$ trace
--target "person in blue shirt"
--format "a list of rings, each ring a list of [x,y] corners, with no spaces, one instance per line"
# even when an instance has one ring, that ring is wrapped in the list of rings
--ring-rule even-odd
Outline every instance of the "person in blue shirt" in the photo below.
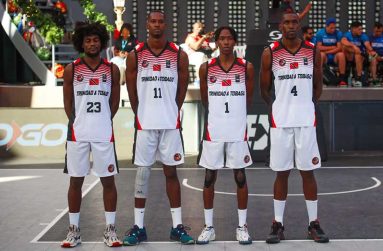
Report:
[[[355,82],[353,86],[356,87],[362,87],[362,83],[361,76],[362,76],[363,64],[365,55],[375,56],[376,52],[372,48],[370,44],[368,36],[363,32],[362,23],[358,21],[354,21],[351,25],[350,31],[346,32],[343,37],[341,41],[347,61],[351,62],[355,61],[356,67],[356,72],[357,76],[355,78]]]
[[[316,34],[317,44],[318,49],[321,51],[321,54],[323,65],[328,64],[337,64],[339,68],[339,87],[347,87],[347,83],[345,74],[346,70],[346,59],[341,47],[342,32],[336,29],[336,18],[330,18],[326,20],[326,24],[325,28],[320,29]]]
[[[312,27],[308,26],[304,26],[300,29],[302,30],[303,38],[306,41],[313,43],[315,46],[316,42],[316,37],[314,35],[314,31]]]
[[[381,85],[377,78],[377,68],[379,63],[383,61],[383,36],[382,34],[383,30],[383,26],[380,22],[376,22],[373,29],[373,33],[370,37],[370,40],[371,46],[376,53],[376,57],[370,57],[370,70],[372,77],[372,83],[374,87],[380,87]]]

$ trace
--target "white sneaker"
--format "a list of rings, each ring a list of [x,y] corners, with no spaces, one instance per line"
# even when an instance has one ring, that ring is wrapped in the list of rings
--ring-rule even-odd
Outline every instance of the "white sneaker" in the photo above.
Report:
[[[252,242],[252,240],[248,232],[247,226],[245,223],[245,225],[241,227],[237,227],[236,232],[236,237],[239,242],[239,244],[244,244],[242,245],[251,244]]]
[[[354,84],[353,82],[353,87],[362,87],[362,82],[358,80],[356,81],[355,82]]]
[[[110,224],[106,226],[104,233],[104,242],[107,246],[112,247],[119,247],[123,244],[122,243],[119,239],[117,235],[115,225]]]
[[[73,225],[70,225],[68,229],[68,233],[66,239],[61,242],[61,247],[66,248],[71,248],[76,246],[79,244],[81,244],[81,239],[80,230],[77,226]]]
[[[214,241],[215,239],[215,231],[213,226],[206,227],[206,225],[204,229],[203,229],[196,242],[196,244],[208,244],[210,240],[211,241]]]

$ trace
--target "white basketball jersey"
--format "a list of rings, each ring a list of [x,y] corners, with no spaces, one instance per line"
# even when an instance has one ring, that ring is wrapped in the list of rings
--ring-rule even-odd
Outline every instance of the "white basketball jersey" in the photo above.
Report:
[[[247,62],[243,59],[237,58],[228,71],[225,71],[220,64],[219,58],[212,58],[207,64],[208,107],[206,111],[207,113],[204,139],[209,141],[228,142],[234,142],[247,140],[246,130],[247,126],[246,77],[246,72]]]
[[[281,41],[277,41],[270,45],[272,56],[272,69],[274,81],[275,93],[275,100],[272,105],[272,110],[271,119],[272,127],[294,127],[315,126],[315,110],[313,100],[313,76],[315,49],[314,45],[309,42],[302,42],[301,46],[294,55],[284,47]]]
[[[138,106],[136,120],[136,127],[138,130],[151,129],[175,129],[180,128],[179,111],[176,100],[177,96],[178,82],[178,73],[180,50],[178,46],[171,42],[168,42],[165,48],[159,55],[155,55],[150,49],[146,43],[141,43],[136,46],[135,50],[137,61],[137,84]]]
[[[110,100],[112,81],[112,64],[102,58],[99,65],[93,70],[80,58],[73,62],[73,89],[74,101],[72,115],[69,122],[68,134],[67,141],[90,142],[110,142],[114,141],[112,126],[112,122],[110,106]]]

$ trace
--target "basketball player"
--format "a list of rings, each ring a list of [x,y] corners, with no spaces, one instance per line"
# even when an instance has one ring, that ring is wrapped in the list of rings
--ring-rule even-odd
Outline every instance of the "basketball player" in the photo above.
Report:
[[[290,172],[294,165],[294,159],[303,181],[303,190],[306,201],[309,219],[308,230],[308,237],[314,241],[324,243],[330,241],[322,230],[317,219],[317,186],[313,171],[321,166],[321,162],[316,137],[316,121],[314,109],[314,105],[318,100],[322,91],[322,71],[320,51],[311,43],[300,39],[297,34],[300,27],[299,16],[295,13],[284,13],[280,25],[280,29],[283,35],[281,40],[275,42],[265,49],[262,56],[260,78],[261,93],[264,100],[271,109],[270,119],[271,123],[271,133],[270,166],[272,170],[276,171],[276,179],[274,185],[274,208],[275,218],[272,224],[271,231],[266,243],[277,243],[284,239],[284,233],[283,216],[288,189],[288,179]],[[273,82],[274,82],[275,92],[275,99],[273,102],[270,94]]]
[[[254,81],[254,69],[252,64],[241,58],[237,58],[234,53],[234,47],[237,41],[237,33],[230,27],[223,26],[217,29],[215,33],[215,38],[216,44],[220,51],[219,57],[213,59],[202,65],[199,73],[201,81],[201,99],[206,111],[205,130],[198,162],[200,166],[205,167],[205,177],[203,193],[205,222],[205,226],[197,240],[197,244],[206,244],[215,239],[215,231],[213,225],[213,212],[214,186],[217,176],[217,171],[225,166],[232,169],[234,174],[234,179],[237,185],[237,197],[239,222],[236,232],[236,237],[240,244],[251,244],[252,240],[249,235],[246,222],[247,212],[248,190],[245,171],[245,167],[250,166],[252,162],[247,141],[247,108],[250,104],[253,91]]]
[[[109,37],[106,27],[98,23],[77,23],[73,37],[73,44],[78,53],[84,53],[83,57],[78,59],[65,67],[63,88],[65,112],[69,120],[66,150],[66,166],[64,172],[70,176],[70,183],[68,193],[69,214],[70,224],[67,238],[61,243],[62,247],[73,247],[81,243],[79,220],[82,195],[81,191],[84,178],[92,169],[93,174],[100,177],[103,188],[103,197],[105,210],[106,226],[104,233],[104,243],[111,247],[121,246],[122,242],[118,238],[116,234],[115,221],[117,194],[114,177],[118,172],[114,144],[112,120],[118,109],[120,96],[119,69],[115,66],[100,57],[100,52],[106,48]],[[93,165],[91,166],[89,157],[92,152]]]
[[[145,204],[148,192],[148,186],[151,167],[157,160],[163,163],[163,171],[166,178],[166,191],[169,199],[173,224],[170,234],[170,238],[183,244],[194,244],[193,238],[188,235],[182,223],[181,210],[181,198],[180,185],[177,175],[176,166],[184,162],[184,155],[181,132],[180,117],[180,111],[186,95],[188,80],[188,59],[186,53],[180,50],[178,46],[167,40],[164,33],[166,28],[164,12],[158,11],[153,11],[148,14],[146,27],[149,34],[147,42],[137,44],[134,53],[129,53],[127,60],[126,81],[132,110],[135,114],[135,124],[136,130],[133,161],[137,168],[135,184],[135,207],[134,211],[135,221],[133,228],[127,233],[123,241],[124,245],[134,245],[147,239],[144,223]]]

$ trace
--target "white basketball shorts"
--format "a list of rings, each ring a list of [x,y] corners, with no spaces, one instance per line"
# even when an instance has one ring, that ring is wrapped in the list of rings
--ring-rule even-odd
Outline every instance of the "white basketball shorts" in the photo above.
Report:
[[[136,130],[135,142],[133,152],[133,163],[138,166],[149,166],[153,165],[157,161],[159,161],[165,165],[171,166],[175,166],[184,163],[184,154],[182,136],[180,129],[163,129],[161,130]]]
[[[271,128],[270,137],[271,144],[270,151],[270,166],[273,171],[284,171],[293,169],[294,165],[294,155],[295,157],[295,162],[297,169],[305,171],[313,170],[321,166],[321,160],[317,143],[316,132],[316,127],[296,127],[292,128]]]
[[[64,172],[73,177],[83,177],[87,175],[91,172],[96,176],[101,177],[105,177],[114,175],[118,173],[118,169],[115,151],[114,142],[81,142],[67,141],[66,148],[66,162]],[[91,165],[90,160],[90,153],[92,153],[93,166]]]
[[[247,141],[233,142],[215,142],[203,140],[202,143],[202,149],[200,150],[200,154],[198,164],[203,167],[213,170],[219,169],[225,167],[236,169],[243,168],[249,166],[253,163],[250,155],[249,148]],[[226,162],[224,161],[226,156]]]

